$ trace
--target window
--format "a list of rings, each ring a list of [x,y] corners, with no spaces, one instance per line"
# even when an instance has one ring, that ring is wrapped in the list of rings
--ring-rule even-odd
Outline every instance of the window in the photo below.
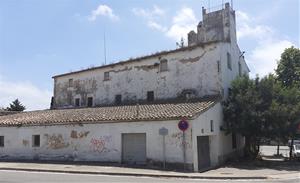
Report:
[[[115,103],[118,105],[122,103],[122,95],[116,95],[115,98]]]
[[[232,94],[232,89],[230,88],[228,88],[228,96],[231,96]]]
[[[87,101],[87,105],[88,107],[92,107],[93,105],[93,97],[88,97]]]
[[[214,132],[214,124],[212,119],[210,122],[211,133],[212,132]]]
[[[242,72],[241,63],[239,61],[238,66],[239,72],[239,76],[242,76]]]
[[[217,61],[217,72],[220,73],[221,72],[221,68],[220,61]]]
[[[232,148],[235,149],[236,149],[237,146],[236,135],[235,133],[232,133]]]
[[[73,79],[69,79],[69,87],[73,87]]]
[[[232,70],[232,64],[231,57],[230,53],[227,53],[227,63],[228,69]]]
[[[109,72],[104,72],[104,80],[109,80],[110,79]]]
[[[32,138],[32,146],[35,147],[40,147],[40,135],[33,135]]]
[[[185,92],[185,99],[188,100],[192,98],[192,93],[191,92],[187,92],[186,94]]]
[[[168,61],[165,59],[164,59],[160,61],[160,72],[167,71],[168,69]]]
[[[4,147],[4,136],[0,136],[0,147]]]
[[[147,101],[150,102],[154,101],[154,91],[148,91],[147,94]]]
[[[80,98],[76,98],[75,101],[75,105],[76,107],[80,107]]]

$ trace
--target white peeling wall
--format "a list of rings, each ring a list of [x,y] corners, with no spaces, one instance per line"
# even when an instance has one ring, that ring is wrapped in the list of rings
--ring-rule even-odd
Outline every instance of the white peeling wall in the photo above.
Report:
[[[193,147],[194,170],[198,172],[198,163],[197,140],[197,136],[209,136],[209,140],[210,156],[211,166],[216,166],[222,163],[228,158],[232,155],[233,152],[241,150],[244,146],[244,138],[237,134],[237,148],[235,149],[232,148],[232,135],[230,134],[226,135],[224,131],[221,131],[221,126],[224,125],[223,119],[223,115],[221,103],[217,103],[216,105],[211,108],[207,111],[203,113],[197,118],[193,121],[192,125],[193,131],[192,137]],[[211,130],[210,120],[213,120],[213,133]]]
[[[249,73],[248,67],[243,57],[241,56],[242,54],[237,44],[223,43],[222,49],[221,64],[222,62],[221,69],[221,75],[222,75],[221,79],[222,87],[224,91],[224,95],[226,99],[228,95],[228,88],[232,87],[231,86],[231,82],[239,76],[239,62],[241,65],[241,74],[244,75],[248,75]],[[231,57],[231,63],[232,67],[231,71],[228,67],[227,62],[227,53],[230,53]]]
[[[0,136],[4,136],[5,142],[5,146],[0,148],[0,159],[18,159],[69,160],[86,161],[121,162],[122,146],[121,141],[122,133],[146,133],[146,154],[148,162],[163,162],[163,138],[159,134],[159,129],[163,127],[168,129],[169,133],[166,137],[166,161],[170,163],[183,163],[182,133],[177,126],[178,121],[159,121],[153,122],[149,121],[147,122],[142,122],[94,124],[72,125],[48,126],[18,127],[0,127]],[[192,156],[191,129],[186,131],[186,157],[187,163],[191,165],[193,163]],[[41,139],[41,147],[32,147],[32,135],[40,135]]]
[[[220,75],[218,72],[217,61],[221,59],[221,44],[217,43],[211,43],[202,47],[198,47],[154,57],[130,63],[121,64],[109,67],[97,69],[79,73],[59,77],[55,79],[55,88],[54,95],[56,107],[65,107],[74,105],[75,97],[81,98],[81,106],[86,106],[87,102],[87,97],[94,97],[94,105],[109,104],[115,102],[115,95],[122,95],[122,101],[129,101],[146,100],[147,96],[147,91],[154,91],[154,99],[165,99],[174,98],[181,94],[183,90],[194,90],[197,96],[214,95],[219,94],[221,89],[221,84],[219,79]],[[160,72],[159,67],[160,60],[168,59],[168,71]],[[104,72],[109,72],[110,78],[108,81],[104,81]],[[68,84],[69,79],[73,79],[74,86],[69,88]]]

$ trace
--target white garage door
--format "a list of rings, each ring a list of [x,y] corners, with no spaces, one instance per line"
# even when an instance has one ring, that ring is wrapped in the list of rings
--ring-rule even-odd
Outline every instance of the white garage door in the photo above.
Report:
[[[146,162],[146,134],[144,133],[129,133],[127,134],[122,134],[122,161],[123,163],[132,164],[145,164]]]

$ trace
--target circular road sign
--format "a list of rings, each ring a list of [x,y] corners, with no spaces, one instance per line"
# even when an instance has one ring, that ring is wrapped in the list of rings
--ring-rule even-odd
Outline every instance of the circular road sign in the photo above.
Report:
[[[187,130],[189,126],[188,122],[184,119],[183,118],[180,122],[179,120],[178,127],[181,131],[183,131]]]

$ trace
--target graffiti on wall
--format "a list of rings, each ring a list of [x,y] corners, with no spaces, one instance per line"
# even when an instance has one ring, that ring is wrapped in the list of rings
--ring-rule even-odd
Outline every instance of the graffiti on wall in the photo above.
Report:
[[[108,147],[112,140],[112,136],[101,136],[97,138],[92,138],[90,141],[90,150],[93,152],[102,153],[106,153],[114,151],[118,151],[115,149],[108,148]]]
[[[69,146],[69,143],[66,143],[63,138],[61,134],[55,135],[57,134],[53,134],[51,135],[45,134],[45,136],[47,139],[47,147],[51,149],[60,149],[65,148]]]
[[[185,147],[187,148],[191,148],[191,143],[190,143],[191,141],[189,136],[186,132],[185,137],[185,142],[183,142],[183,134],[182,132],[179,132],[171,134],[170,138],[171,137],[170,139],[169,137],[169,144],[177,147],[183,148],[183,143],[185,143]]]

